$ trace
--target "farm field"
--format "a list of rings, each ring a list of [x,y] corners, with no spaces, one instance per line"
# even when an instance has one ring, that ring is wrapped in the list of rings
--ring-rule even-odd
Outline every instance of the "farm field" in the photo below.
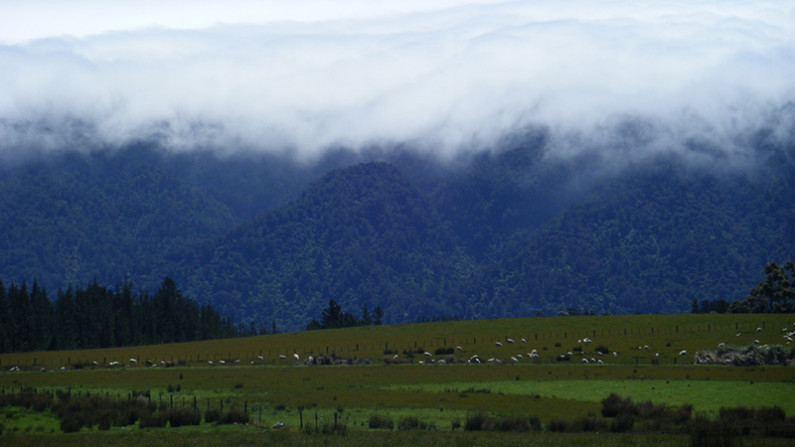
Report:
[[[0,355],[0,386],[4,394],[32,389],[127,400],[145,393],[148,402],[170,407],[245,411],[255,425],[187,427],[145,430],[114,427],[107,431],[83,429],[80,433],[60,434],[56,416],[8,409],[0,415],[0,424],[4,425],[3,445],[79,444],[154,445],[193,445],[192,438],[201,432],[199,445],[218,445],[233,436],[239,445],[313,445],[320,442],[330,445],[388,445],[421,445],[439,442],[442,432],[455,445],[515,445],[517,435],[530,437],[539,445],[608,445],[648,445],[681,445],[685,435],[562,433],[484,433],[462,431],[467,418],[477,413],[506,418],[536,417],[542,425],[600,416],[601,401],[613,392],[634,402],[649,401],[674,407],[691,403],[694,414],[715,418],[721,408],[744,406],[751,408],[778,406],[789,416],[795,416],[795,370],[785,366],[743,367],[693,364],[696,350],[715,349],[720,342],[740,346],[786,344],[785,333],[794,330],[795,315],[641,315],[633,316],[564,317],[442,322],[305,332],[180,344],[90,350]],[[351,360],[352,365],[306,366],[307,358],[321,355]],[[345,428],[345,435],[304,434],[301,429],[325,427],[333,421]],[[398,430],[401,422],[412,418],[429,430]],[[780,438],[753,438],[742,445],[779,445]],[[374,416],[391,422],[394,430],[368,428]],[[476,353],[484,364],[464,363]],[[167,444],[149,439],[158,432]],[[571,351],[570,360],[557,360]],[[277,423],[285,424],[280,430],[270,428]]]

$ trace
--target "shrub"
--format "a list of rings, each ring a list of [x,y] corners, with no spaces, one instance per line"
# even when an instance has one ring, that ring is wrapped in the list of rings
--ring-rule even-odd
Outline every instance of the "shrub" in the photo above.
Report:
[[[218,422],[220,424],[224,424],[249,423],[249,419],[247,415],[242,412],[238,410],[232,409],[227,413],[222,416]]]
[[[632,403],[630,399],[623,399],[615,393],[611,393],[609,396],[601,401],[602,405],[601,413],[603,417],[608,417],[610,418],[618,416],[618,414],[623,412],[632,411]]]
[[[200,415],[195,411],[191,409],[179,408],[171,408],[166,414],[170,427],[179,427],[185,425],[199,425],[201,421]]]
[[[599,419],[594,417],[584,417],[574,421],[569,428],[572,432],[601,432],[607,430],[607,423],[603,419]]]
[[[631,431],[634,425],[635,418],[632,414],[624,412],[619,414],[611,423],[610,427],[610,431],[615,432],[627,432]]]
[[[163,411],[155,411],[157,412],[152,412],[145,415],[141,418],[139,426],[141,428],[152,428],[150,427],[160,428],[165,427],[168,421],[168,415]]]
[[[567,431],[568,427],[568,423],[566,421],[562,420],[553,420],[555,419],[551,420],[548,426],[548,430],[552,432],[563,432]]]
[[[220,420],[221,414],[219,410],[215,409],[208,409],[205,413],[204,418],[205,422],[210,423],[216,422],[216,421]]]
[[[482,413],[476,413],[468,415],[465,421],[464,426],[464,430],[469,431],[477,431],[484,430],[487,424],[488,419],[486,415]]]
[[[376,414],[374,413],[369,416],[368,421],[368,427],[371,429],[393,429],[394,425],[394,422],[392,418],[388,416]]]
[[[415,416],[405,416],[399,420],[398,425],[398,430],[424,429],[433,429],[434,426],[423,421],[419,420],[419,418]]]

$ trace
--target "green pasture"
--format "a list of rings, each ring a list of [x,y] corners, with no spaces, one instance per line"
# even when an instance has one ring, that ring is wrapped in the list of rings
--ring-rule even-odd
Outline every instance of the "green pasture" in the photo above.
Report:
[[[633,316],[566,317],[446,322],[316,331],[190,343],[76,351],[0,354],[0,392],[13,393],[30,387],[40,390],[68,390],[74,395],[99,395],[123,400],[147,392],[151,402],[180,407],[247,409],[255,427],[219,427],[208,425],[170,430],[128,428],[69,435],[58,434],[58,419],[13,408],[0,416],[5,432],[2,445],[78,444],[157,445],[218,445],[225,436],[240,437],[236,445],[315,445],[319,442],[330,445],[423,445],[442,442],[435,432],[416,433],[368,429],[368,419],[375,414],[398,421],[411,415],[446,436],[453,445],[516,445],[517,436],[530,437],[535,445],[682,445],[682,436],[532,433],[463,433],[451,429],[476,411],[506,417],[538,417],[544,423],[600,415],[600,401],[612,392],[636,401],[649,401],[675,406],[692,403],[696,412],[714,416],[721,407],[778,405],[790,416],[795,416],[795,370],[784,366],[742,367],[692,364],[695,351],[715,348],[719,344],[785,344],[783,329],[794,330],[795,315],[643,315]],[[368,365],[308,366],[303,362],[309,355],[325,354],[371,360]],[[310,426],[335,418],[348,428],[348,435],[308,435],[298,430],[299,425]],[[485,361],[491,357],[505,361],[480,364],[459,363],[475,354]],[[440,364],[430,360],[448,359],[450,349],[459,362]],[[556,362],[556,356],[572,351],[572,361]],[[604,364],[582,363],[581,357],[602,359]],[[287,428],[277,432],[268,428],[283,421]],[[154,432],[169,443],[150,440]],[[396,356],[406,364],[386,364]],[[540,357],[529,359],[526,354],[535,349]],[[607,349],[610,354],[599,356],[597,348]],[[110,361],[120,361],[120,367],[108,367]],[[517,362],[507,360],[523,353]],[[18,365],[23,371],[8,371]]]
[[[795,382],[716,381],[706,380],[672,380],[654,379],[638,380],[598,379],[586,380],[542,380],[479,382],[453,382],[441,384],[401,385],[393,385],[389,388],[416,391],[455,393],[486,393],[512,395],[537,396],[542,398],[597,402],[614,393],[637,402],[646,401],[663,402],[671,406],[692,405],[695,411],[713,416],[717,415],[719,409],[740,406],[754,407],[777,406],[781,408],[788,414],[795,414]]]

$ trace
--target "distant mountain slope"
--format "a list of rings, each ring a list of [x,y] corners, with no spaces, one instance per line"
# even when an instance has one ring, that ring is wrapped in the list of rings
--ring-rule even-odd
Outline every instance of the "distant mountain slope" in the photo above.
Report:
[[[492,254],[494,265],[483,281],[490,296],[524,297],[511,302],[511,309],[522,314],[551,313],[567,308],[603,313],[662,312],[684,312],[693,299],[742,299],[761,278],[765,263],[793,258],[795,254],[795,172],[790,168],[765,170],[765,174],[744,172],[718,172],[688,168],[676,160],[658,160],[656,164],[612,179],[589,194],[585,201],[571,207],[539,231],[525,231],[512,234]],[[491,315],[509,315],[505,308],[493,305],[482,311]],[[505,279],[497,284],[493,280],[496,271]]]
[[[664,156],[624,169],[600,169],[596,158],[554,161],[544,159],[545,137],[540,133],[519,137],[500,148],[447,164],[404,150],[354,154],[340,151],[306,166],[274,156],[241,155],[219,158],[209,153],[167,154],[148,146],[80,155],[67,154],[0,169],[0,279],[6,283],[36,280],[49,290],[71,283],[116,283],[128,278],[138,287],[153,291],[166,275],[172,277],[186,296],[213,304],[224,316],[269,328],[274,321],[281,330],[301,329],[333,299],[353,314],[380,306],[388,323],[439,317],[482,318],[556,313],[569,308],[600,313],[687,312],[693,299],[741,299],[762,277],[765,263],[795,258],[795,175],[790,148],[760,146],[760,166],[730,169],[692,165],[679,156]],[[388,161],[359,163],[369,158]]]
[[[136,262],[157,257],[168,248],[225,231],[233,225],[234,219],[227,207],[164,171],[158,157],[138,151],[121,156],[97,154],[90,156],[72,154],[30,164],[4,173],[0,181],[0,271],[3,279],[17,281],[38,279],[40,284],[51,290],[67,283],[86,284],[94,278],[102,281],[119,282],[132,272]]]
[[[313,185],[296,201],[245,224],[215,242],[202,245],[189,254],[175,253],[173,260],[183,266],[179,277],[184,279],[189,291],[207,299],[224,311],[239,318],[275,319],[283,327],[302,327],[318,314],[331,297],[344,304],[344,308],[358,314],[365,304],[372,311],[377,305],[384,309],[388,321],[403,321],[423,315],[451,315],[465,313],[460,291],[472,267],[436,216],[433,208],[419,190],[412,186],[393,166],[383,163],[367,163],[331,172]]]

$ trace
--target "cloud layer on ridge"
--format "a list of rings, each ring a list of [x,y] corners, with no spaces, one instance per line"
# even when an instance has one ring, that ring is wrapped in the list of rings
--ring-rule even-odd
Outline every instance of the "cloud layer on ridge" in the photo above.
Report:
[[[153,2],[99,2],[0,2],[0,125],[0,154],[91,145],[118,145],[141,138],[155,138],[176,151],[205,147],[229,150],[293,151],[299,157],[312,158],[333,145],[356,149],[375,144],[405,143],[447,158],[463,150],[486,149],[503,135],[526,126],[541,126],[549,131],[552,156],[565,156],[594,148],[630,157],[663,150],[686,151],[694,147],[742,160],[748,156],[746,143],[761,132],[771,141],[792,143],[795,121],[795,6],[786,0],[741,1],[602,1],[470,2],[361,2],[288,2],[171,2],[166,9]]]

